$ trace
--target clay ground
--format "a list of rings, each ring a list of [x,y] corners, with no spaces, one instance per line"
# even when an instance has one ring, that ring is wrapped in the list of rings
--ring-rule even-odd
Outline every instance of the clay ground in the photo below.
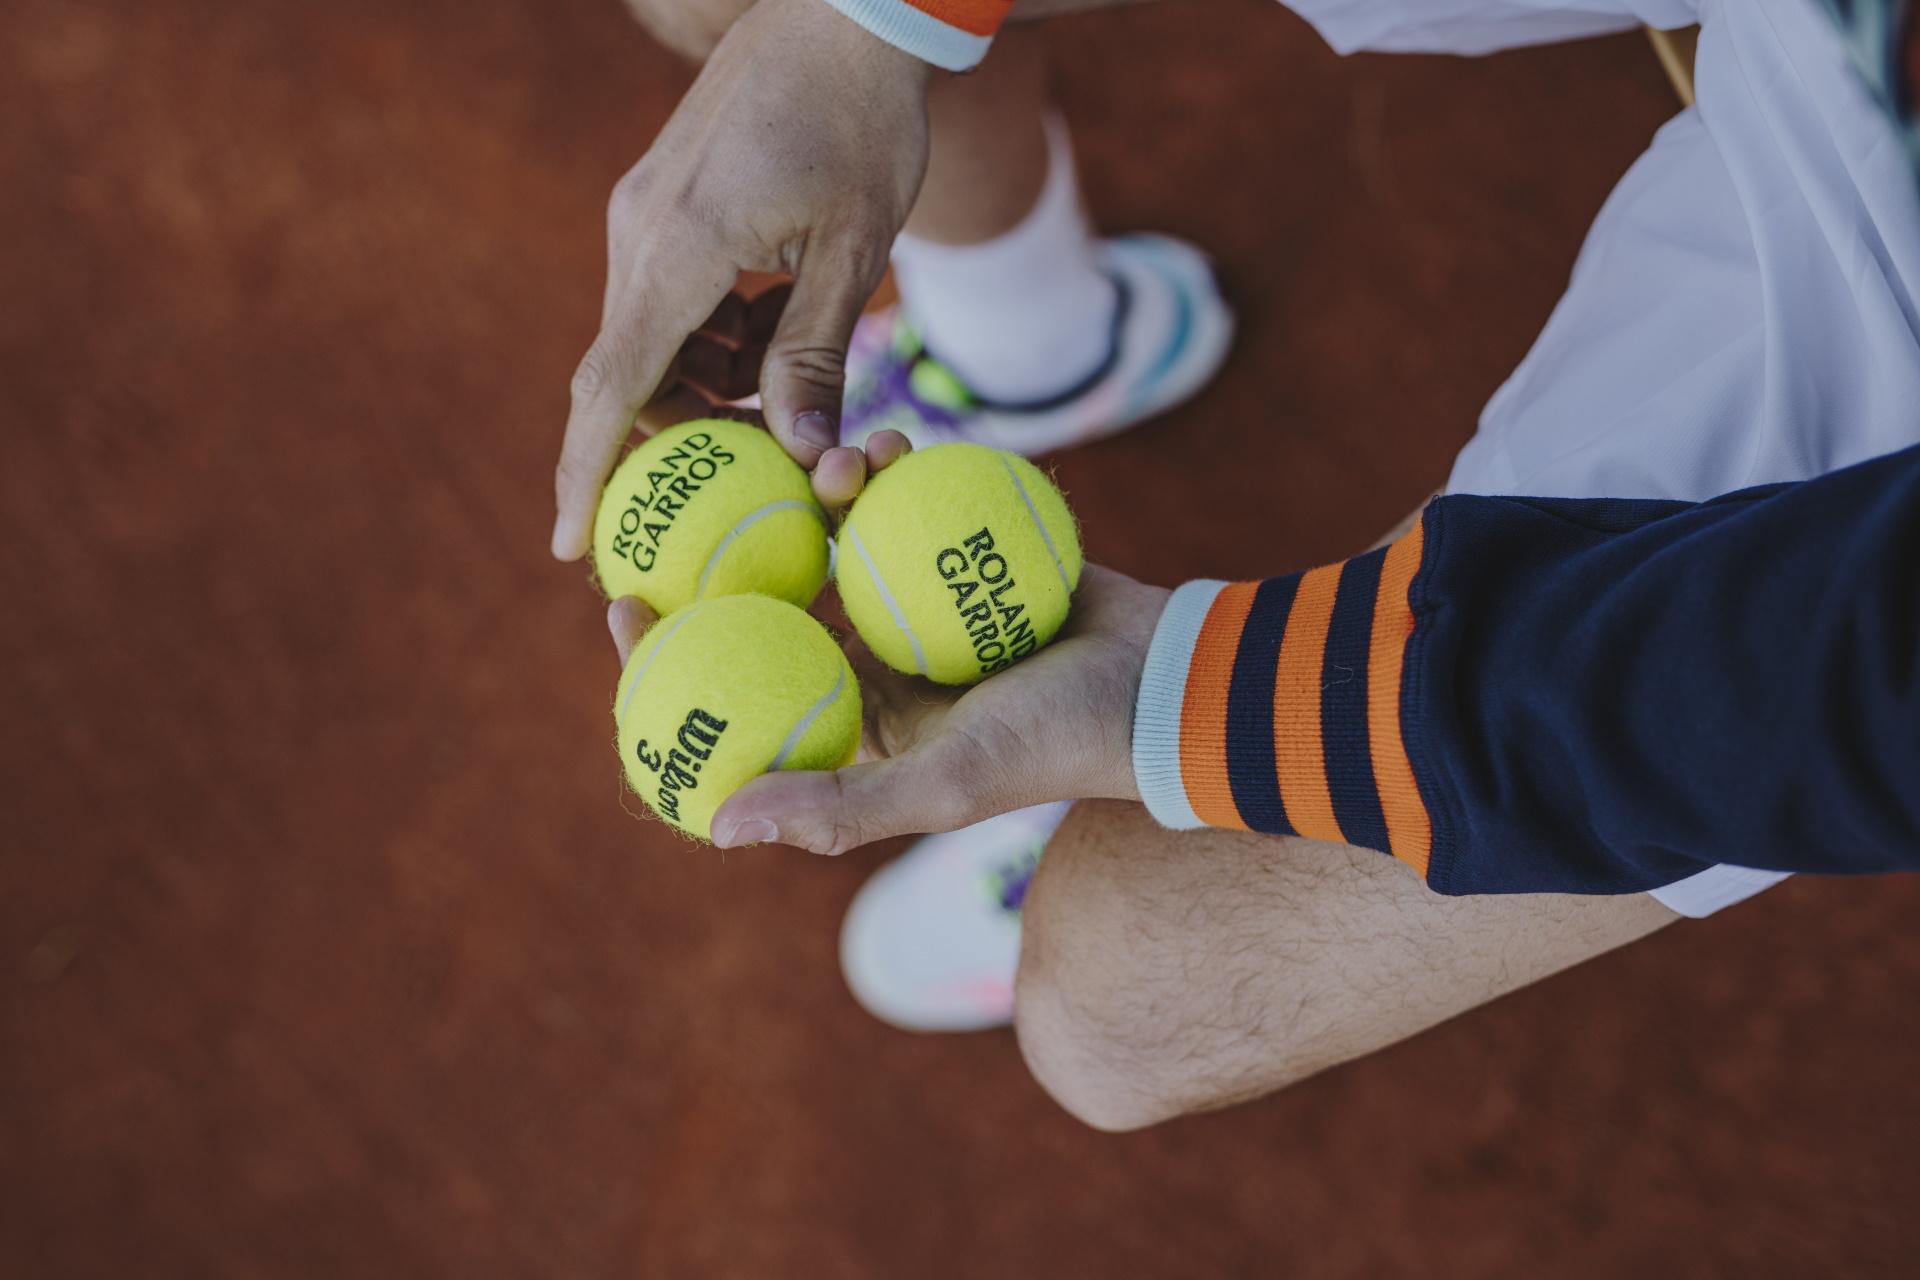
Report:
[[[0,18],[0,1036],[0,1270],[11,1276],[1622,1276],[1911,1274],[1917,1255],[1920,882],[1795,883],[1711,922],[1679,928],[1266,1102],[1120,1139],[1082,1130],[1029,1081],[1009,1035],[914,1039],[868,1021],[840,986],[834,931],[852,891],[897,845],[826,862],[783,851],[693,852],[623,810],[606,714],[615,669],[585,572],[548,559],[549,481],[570,372],[598,316],[605,197],[690,79],[608,0],[9,2]],[[1056,460],[1098,559],[1160,582],[1296,568],[1354,551],[1427,494],[1556,299],[1587,221],[1674,101],[1637,36],[1486,60],[1336,59],[1277,5],[1249,1],[1128,11],[1053,28],[1093,206],[1108,228],[1167,228],[1211,247],[1245,316],[1240,351],[1214,390],[1163,424]]]

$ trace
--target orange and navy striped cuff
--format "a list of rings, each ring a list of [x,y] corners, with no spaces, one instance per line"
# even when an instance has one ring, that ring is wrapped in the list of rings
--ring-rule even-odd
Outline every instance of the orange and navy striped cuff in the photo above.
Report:
[[[884,41],[931,64],[952,71],[967,71],[978,64],[1013,6],[1013,0],[826,0],[833,8]]]
[[[1406,654],[1418,628],[1412,590],[1425,550],[1424,519],[1391,546],[1310,572],[1245,583],[1192,582],[1176,591],[1155,631],[1134,719],[1134,766],[1142,796],[1158,821],[1172,828],[1226,827],[1336,841],[1391,852],[1425,877],[1433,845],[1433,823],[1418,785],[1403,729]]]

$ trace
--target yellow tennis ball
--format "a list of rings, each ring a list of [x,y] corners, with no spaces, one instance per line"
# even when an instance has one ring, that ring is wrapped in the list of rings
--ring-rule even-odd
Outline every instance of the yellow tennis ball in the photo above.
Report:
[[[833,769],[852,763],[861,737],[861,701],[857,681],[837,643],[819,622],[792,604],[761,595],[736,595],[695,602],[659,620],[630,656],[615,694],[616,739],[628,783],[656,815],[698,839],[710,839],[711,816],[725,799],[750,779],[776,769]]]
[[[765,430],[725,420],[698,420],[667,428],[638,446],[619,464],[602,495],[595,522],[592,556],[600,582],[609,599],[634,594],[663,615],[698,599],[752,592],[770,595],[805,608],[817,597],[829,571],[826,518],[813,496],[808,475]]]
[[[1052,639],[1066,619],[1084,561],[1075,522],[1062,495],[1045,474],[1021,456],[979,445],[953,442],[914,452],[875,475],[854,504],[840,531],[837,581],[847,615],[873,652],[895,670],[954,685],[972,684],[1032,653]]]

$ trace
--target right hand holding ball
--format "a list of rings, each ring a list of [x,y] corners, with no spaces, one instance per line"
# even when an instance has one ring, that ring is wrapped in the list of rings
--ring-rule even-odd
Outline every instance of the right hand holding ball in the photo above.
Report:
[[[637,598],[615,599],[608,620],[626,667],[620,701],[641,705],[660,676],[642,674],[651,647],[681,654],[671,694],[644,713],[677,733],[691,692],[739,706],[753,730],[733,738],[750,749],[719,766],[702,759],[697,789],[690,759],[666,801],[670,821],[723,847],[778,840],[822,853],[837,853],[887,836],[953,829],[1027,804],[1092,797],[1136,798],[1130,758],[1132,709],[1149,643],[1169,593],[1082,561],[1079,538],[1063,498],[1045,475],[1022,458],[973,445],[941,445],[880,469],[841,527],[838,570],[844,604],[871,651],[852,654],[867,723],[868,760],[834,769],[849,744],[846,707],[820,645],[831,647],[824,629],[787,606],[771,629],[730,617],[727,596],[707,603],[716,636],[680,646]],[[640,736],[622,725],[622,756],[637,791],[660,790],[658,770],[635,776]],[[821,750],[781,756],[779,748],[802,722]],[[972,689],[939,696],[920,676]],[[823,723],[804,718],[822,698],[830,709]],[[734,652],[749,629],[756,633],[744,652]]]

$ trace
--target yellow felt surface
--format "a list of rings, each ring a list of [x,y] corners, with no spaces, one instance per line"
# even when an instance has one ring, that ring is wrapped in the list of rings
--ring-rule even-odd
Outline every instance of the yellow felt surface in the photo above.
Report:
[[[656,815],[701,840],[709,838],[712,814],[735,789],[768,769],[805,717],[816,717],[794,742],[783,768],[830,769],[852,762],[860,737],[861,705],[857,682],[836,642],[818,621],[791,604],[764,596],[738,595],[699,601],[661,619],[632,653],[615,694],[616,737],[627,781]]]
[[[955,443],[916,451],[875,476],[854,506],[842,528],[837,572],[840,594],[850,619],[874,653],[894,669],[953,685],[973,683],[1044,646],[1065,622],[1083,562],[1075,520],[1062,496],[1045,474],[1021,457],[977,445]]]
[[[722,420],[701,420],[670,427],[635,448],[618,466],[604,491],[596,517],[592,552],[597,575],[609,598],[635,594],[663,614],[697,599],[756,591],[805,607],[817,596],[827,577],[828,557],[825,517],[812,496],[808,476],[764,429]]]

